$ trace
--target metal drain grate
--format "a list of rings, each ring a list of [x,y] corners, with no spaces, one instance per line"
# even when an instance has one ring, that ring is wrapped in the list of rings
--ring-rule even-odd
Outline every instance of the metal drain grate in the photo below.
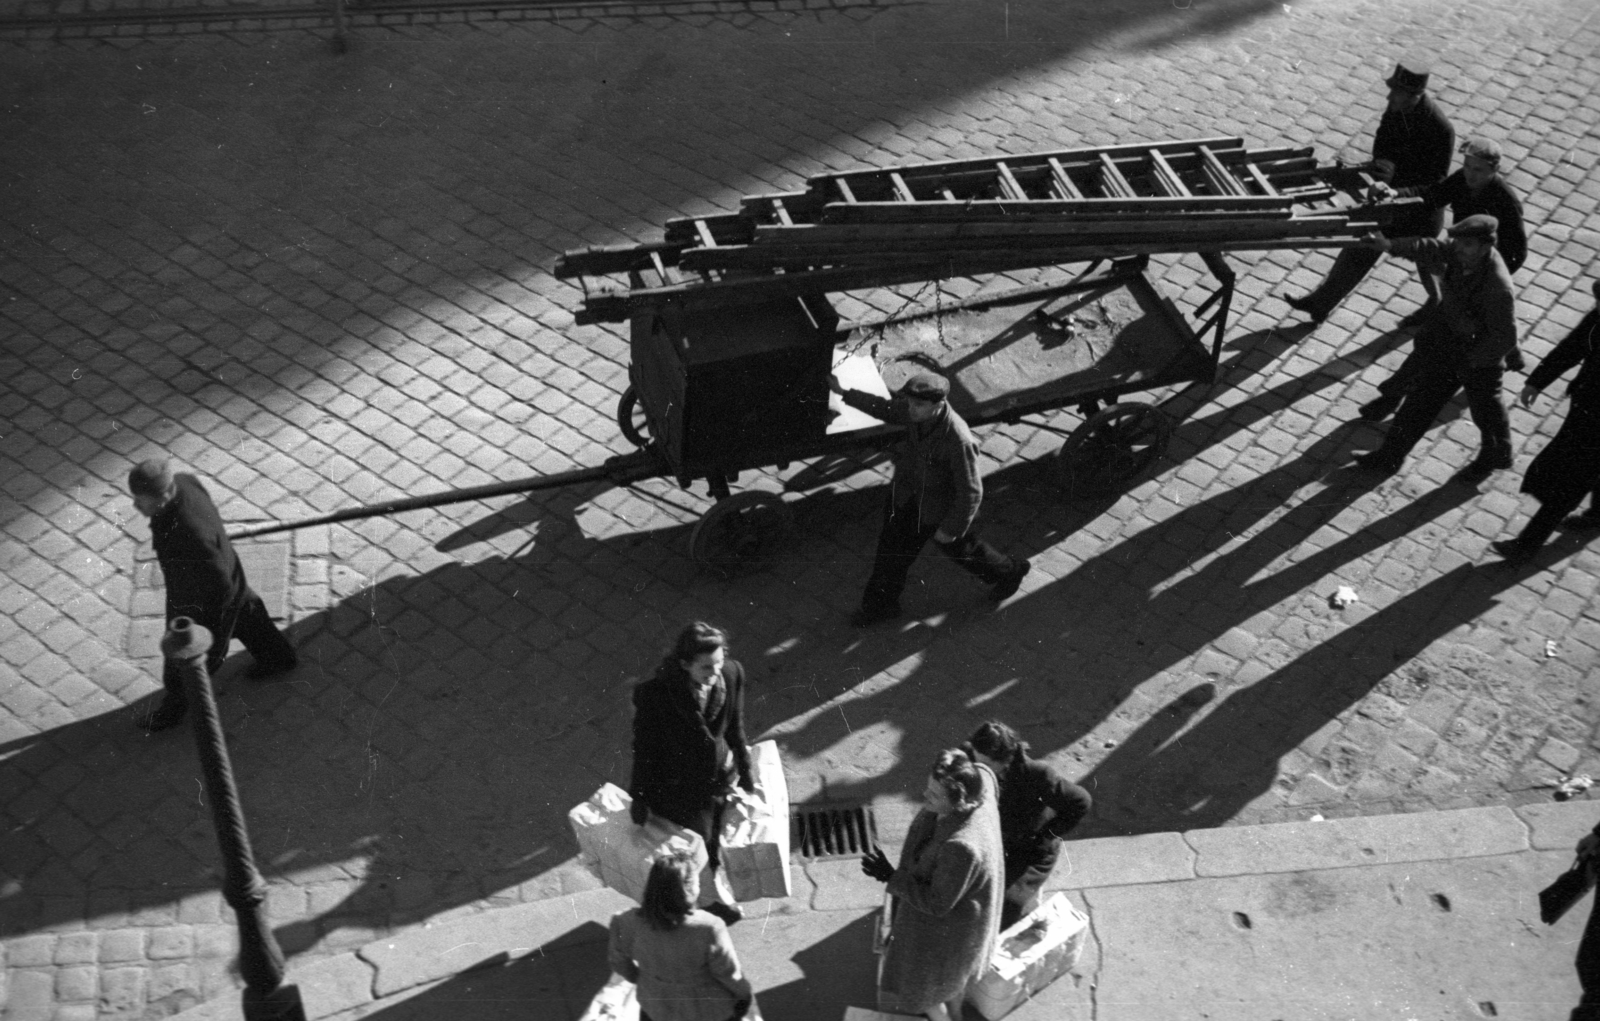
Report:
[[[870,848],[877,846],[878,838],[875,818],[871,805],[853,804],[814,804],[796,808],[792,820],[792,849],[796,857],[814,861],[862,857]]]

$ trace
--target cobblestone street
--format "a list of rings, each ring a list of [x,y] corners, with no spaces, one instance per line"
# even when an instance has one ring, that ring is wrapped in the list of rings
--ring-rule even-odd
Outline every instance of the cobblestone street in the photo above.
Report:
[[[233,988],[234,929],[188,730],[146,735],[133,722],[159,690],[162,593],[147,526],[123,489],[130,464],[163,451],[204,479],[229,523],[303,517],[362,503],[586,467],[632,449],[614,421],[629,362],[626,328],[574,325],[582,294],[548,272],[564,249],[654,239],[668,218],[736,208],[741,194],[799,188],[807,174],[871,165],[1217,134],[1365,160],[1395,57],[1415,49],[1434,57],[1434,93],[1459,133],[1500,139],[1531,230],[1529,261],[1517,275],[1522,345],[1533,364],[1589,310],[1599,242],[1600,15],[1590,0],[1065,2],[756,0],[555,10],[521,20],[441,18],[362,28],[341,57],[314,31],[129,32],[61,41],[0,29],[0,814],[0,913],[6,1021],[161,1017]],[[953,563],[926,556],[913,571],[905,627],[847,628],[870,564],[888,467],[880,459],[747,473],[737,486],[784,493],[798,524],[787,551],[761,573],[725,580],[693,566],[688,531],[712,501],[664,479],[467,504],[242,541],[252,578],[287,622],[304,664],[286,684],[249,682],[242,652],[218,676],[218,694],[274,924],[293,959],[332,954],[408,926],[597,885],[578,866],[565,812],[602,782],[628,779],[629,689],[691,618],[724,623],[748,672],[754,730],[781,743],[794,800],[912,798],[933,754],[997,715],[1095,792],[1097,810],[1079,832],[1093,836],[1546,800],[1563,776],[1600,773],[1600,555],[1568,532],[1521,570],[1486,552],[1527,520],[1520,473],[1562,422],[1562,388],[1511,414],[1518,466],[1477,488],[1450,481],[1478,445],[1463,405],[1428,436],[1403,474],[1374,487],[1346,467],[1383,435],[1355,415],[1409,348],[1397,324],[1423,297],[1410,263],[1385,259],[1341,308],[1314,330],[1281,301],[1323,277],[1327,253],[1230,256],[1240,279],[1218,381],[1161,394],[1179,425],[1159,469],[1113,500],[1064,499],[1047,464],[1061,436],[1030,425],[983,429],[986,537],[1035,564],[1019,595],[996,611]],[[1156,259],[1149,273],[1185,309],[1209,293],[1199,258]],[[846,319],[934,302],[932,289],[913,286],[840,300]],[[1360,601],[1336,610],[1328,597],[1347,584]],[[980,285],[946,281],[942,301]]]

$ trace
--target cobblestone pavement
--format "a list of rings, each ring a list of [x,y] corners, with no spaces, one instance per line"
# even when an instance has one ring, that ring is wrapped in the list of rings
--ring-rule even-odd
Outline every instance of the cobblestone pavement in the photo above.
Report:
[[[391,497],[593,465],[628,448],[612,419],[628,360],[623,333],[572,324],[579,293],[547,274],[562,249],[652,237],[667,217],[719,209],[826,169],[1072,145],[1236,132],[1255,144],[1316,143],[1320,155],[1364,156],[1392,59],[1415,47],[1437,56],[1437,94],[1461,131],[1502,138],[1536,233],[1520,282],[1525,347],[1540,356],[1587,310],[1595,267],[1597,18],[1588,0],[1433,3],[807,3],[577,10],[512,26],[495,20],[364,30],[342,58],[311,32],[110,35],[63,44],[14,37],[0,57],[0,560],[0,873],[7,1019],[161,1016],[231,987],[232,932],[188,737],[138,733],[133,717],[154,691],[161,599],[145,527],[119,489],[130,462],[164,449],[207,479],[230,521],[290,517]],[[1405,266],[1384,263],[1323,327],[1294,326],[1277,294],[1312,283],[1329,257],[1282,253],[1241,260],[1236,316],[1217,385],[1169,395],[1182,421],[1160,470],[1115,501],[1062,500],[1041,460],[1060,439],[1032,426],[987,430],[987,534],[1037,567],[1016,599],[996,613],[954,566],[929,559],[915,570],[908,626],[856,634],[842,625],[866,572],[884,478],[880,466],[839,465],[748,475],[743,484],[788,493],[800,526],[789,551],[765,572],[730,581],[699,574],[686,557],[688,530],[709,502],[667,482],[585,487],[295,533],[250,554],[276,570],[305,664],[288,684],[254,685],[230,662],[217,686],[281,941],[300,957],[341,951],[401,926],[585,886],[562,816],[602,780],[626,778],[626,690],[687,618],[727,623],[752,674],[751,717],[784,745],[795,797],[899,797],[936,750],[996,713],[1097,791],[1096,834],[1532,800],[1563,774],[1598,771],[1599,557],[1569,534],[1521,572],[1486,565],[1485,548],[1529,513],[1512,471],[1477,489],[1447,482],[1477,442],[1464,415],[1432,433],[1403,478],[1359,486],[1341,466],[1380,435],[1352,415],[1404,353],[1394,326],[1420,295]],[[1523,467],[1561,420],[1555,391],[1513,418]],[[1198,261],[1175,258],[1152,269],[1180,305],[1206,293]],[[846,315],[896,308],[918,289],[850,298]],[[1361,600],[1340,611],[1327,598],[1343,584]]]

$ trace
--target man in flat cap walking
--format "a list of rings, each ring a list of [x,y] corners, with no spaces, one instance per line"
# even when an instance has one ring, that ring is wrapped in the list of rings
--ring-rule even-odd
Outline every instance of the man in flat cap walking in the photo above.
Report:
[[[297,664],[296,652],[274,624],[262,600],[249,586],[216,507],[198,479],[188,473],[173,473],[166,459],[141,461],[129,474],[129,486],[136,509],[150,520],[153,545],[165,580],[167,621],[184,615],[211,632],[214,641],[205,660],[208,672],[214,674],[226,660],[231,638],[238,637],[255,660],[247,675],[254,679],[266,679],[292,670]],[[169,659],[163,673],[164,699],[143,724],[154,732],[178,725],[186,715],[187,701],[180,674]]]
[[[1474,462],[1459,475],[1463,481],[1480,482],[1493,471],[1512,466],[1509,420],[1501,398],[1503,361],[1516,345],[1515,301],[1508,270],[1496,248],[1497,222],[1493,216],[1478,214],[1451,226],[1448,239],[1408,238],[1392,240],[1377,231],[1362,240],[1376,250],[1411,258],[1439,277],[1441,294],[1438,308],[1419,331],[1409,363],[1414,363],[1414,381],[1379,449],[1356,459],[1362,471],[1383,475],[1393,474],[1458,390],[1465,390],[1472,419],[1480,430],[1482,446]]]
[[[1492,139],[1472,138],[1460,147],[1464,157],[1462,167],[1438,184],[1425,188],[1392,189],[1381,183],[1373,187],[1380,197],[1420,197],[1428,210],[1450,208],[1453,223],[1459,223],[1474,215],[1487,214],[1497,221],[1496,247],[1510,274],[1516,273],[1526,260],[1527,246],[1522,204],[1500,176],[1501,148]],[[1400,371],[1379,385],[1380,396],[1360,407],[1360,417],[1370,421],[1379,421],[1395,411],[1412,382],[1415,368],[1410,358]],[[1437,308],[1436,296],[1430,292],[1428,303],[1404,320],[1407,325],[1421,325]],[[1507,368],[1520,372],[1525,364],[1519,350],[1514,347],[1507,359]],[[1432,282],[1427,270],[1418,264],[1426,284]]]
[[[1027,560],[1008,558],[978,537],[973,527],[984,491],[977,467],[977,445],[968,426],[948,402],[949,382],[940,375],[923,371],[906,380],[893,401],[845,388],[832,376],[829,387],[848,404],[880,420],[907,425],[904,437],[893,455],[893,477],[873,569],[859,608],[851,619],[852,626],[865,627],[900,616],[900,600],[911,565],[930,539],[965,569],[990,586],[993,598],[1000,602],[1014,594],[1031,567]]]
[[[1430,73],[1422,62],[1409,58],[1400,62],[1386,82],[1388,94],[1386,107],[1373,142],[1371,173],[1394,189],[1426,188],[1446,178],[1455,146],[1455,132],[1448,119],[1427,92]],[[1373,249],[1353,247],[1341,249],[1327,278],[1313,291],[1303,296],[1284,298],[1291,307],[1320,324],[1377,263],[1380,253]],[[1443,225],[1442,208],[1430,209],[1414,206],[1397,213],[1387,232],[1394,236],[1437,236]]]

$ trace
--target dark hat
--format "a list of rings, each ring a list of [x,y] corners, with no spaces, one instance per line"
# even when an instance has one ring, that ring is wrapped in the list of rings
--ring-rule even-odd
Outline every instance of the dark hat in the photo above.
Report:
[[[1455,223],[1447,230],[1450,237],[1484,240],[1492,243],[1497,239],[1498,221],[1494,216],[1486,214],[1475,214]]]
[[[1389,87],[1415,93],[1425,91],[1429,82],[1430,68],[1423,62],[1417,59],[1408,57],[1398,62],[1394,72],[1385,82]]]
[[[1479,137],[1474,137],[1462,143],[1459,150],[1466,156],[1476,158],[1491,164],[1498,165],[1502,157],[1502,151],[1498,143],[1492,140]]]
[[[166,459],[150,459],[141,462],[130,471],[128,478],[129,489],[135,495],[158,497],[165,497],[172,488],[174,480],[173,474]]]
[[[949,383],[944,377],[930,372],[923,372],[910,376],[898,391],[898,396],[918,398],[932,402],[944,401],[949,391]]]

